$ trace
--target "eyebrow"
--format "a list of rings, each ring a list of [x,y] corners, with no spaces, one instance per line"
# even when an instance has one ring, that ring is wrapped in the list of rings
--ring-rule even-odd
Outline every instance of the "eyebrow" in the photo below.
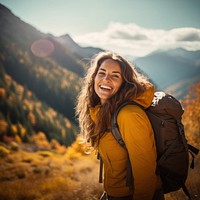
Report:
[[[116,73],[121,74],[119,71],[112,71],[112,73]],[[105,71],[106,73],[106,70],[100,67],[99,70]]]

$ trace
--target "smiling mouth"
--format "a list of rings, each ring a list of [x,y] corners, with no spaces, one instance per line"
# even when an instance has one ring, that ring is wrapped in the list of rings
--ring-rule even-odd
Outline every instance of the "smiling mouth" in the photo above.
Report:
[[[102,85],[98,86],[100,87],[100,89],[104,90],[108,90],[108,91],[112,90],[112,88],[108,86]]]

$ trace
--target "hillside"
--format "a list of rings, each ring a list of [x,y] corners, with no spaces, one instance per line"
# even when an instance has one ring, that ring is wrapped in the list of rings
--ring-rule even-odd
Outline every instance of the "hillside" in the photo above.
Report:
[[[26,24],[16,17],[7,9],[1,6],[0,9],[0,22],[2,29],[0,33],[0,44],[1,62],[6,72],[16,81],[23,85],[25,85],[40,99],[72,120],[73,120],[74,106],[74,101],[80,86],[79,81],[81,75],[84,71],[84,66],[72,53],[61,45],[48,35],[42,34],[31,26]],[[39,55],[32,51],[32,44],[36,41],[47,41],[52,45],[54,50],[51,55],[44,57],[40,56],[46,52],[39,52]],[[43,47],[37,51],[45,51],[44,47]],[[65,106],[67,103],[68,107]]]
[[[78,132],[76,126],[66,118],[47,105],[46,103],[39,101],[35,95],[31,91],[19,84],[14,81],[10,76],[6,74],[2,68],[0,68],[0,128],[0,141],[9,142],[13,140],[19,142],[28,142],[40,144],[36,140],[36,134],[40,135],[48,141],[42,140],[40,141],[44,144],[43,148],[49,148],[52,146],[46,141],[52,142],[53,145],[54,140],[58,141],[61,144],[68,146],[74,141]]]
[[[13,91],[8,86],[4,79],[9,76],[13,86],[18,84],[22,91],[29,91],[32,95],[33,99],[37,99],[37,103],[27,102],[36,105],[40,103],[41,107],[34,110],[40,110],[42,116],[38,117],[38,112],[34,113],[40,125],[36,127],[31,126],[29,123],[27,118],[21,119],[22,112],[13,119],[8,117],[6,117],[11,115],[12,110],[5,111],[6,107],[2,106],[0,112],[0,120],[5,120],[8,125],[10,123],[15,126],[20,123],[26,129],[27,127],[27,133],[31,135],[32,130],[36,133],[40,131],[44,132],[50,141],[53,137],[65,145],[69,145],[74,141],[77,130],[73,124],[76,123],[74,113],[75,100],[79,90],[80,90],[80,77],[84,72],[84,64],[69,50],[56,41],[53,36],[43,34],[30,25],[25,23],[11,13],[12,12],[0,4],[0,23],[1,27],[0,38],[0,52],[1,88],[5,95],[3,105],[9,105],[9,101],[10,95]],[[17,100],[21,106],[20,109],[24,109],[24,103],[27,99],[16,97],[15,92],[12,97]],[[46,121],[41,120],[41,117],[45,119],[47,110],[52,110],[56,113],[54,117],[51,116],[51,120],[49,120],[47,116]],[[65,119],[71,125],[70,129],[66,124]],[[42,109],[46,107],[46,112]],[[29,124],[28,127],[24,124]]]

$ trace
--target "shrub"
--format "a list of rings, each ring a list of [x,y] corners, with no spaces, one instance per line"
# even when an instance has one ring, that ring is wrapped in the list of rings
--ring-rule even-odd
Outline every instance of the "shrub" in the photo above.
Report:
[[[4,157],[8,155],[10,152],[8,149],[2,146],[0,146],[0,157]]]

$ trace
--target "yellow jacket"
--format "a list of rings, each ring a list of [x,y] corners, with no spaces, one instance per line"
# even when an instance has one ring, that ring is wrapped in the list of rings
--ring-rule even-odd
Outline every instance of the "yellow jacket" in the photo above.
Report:
[[[130,195],[133,194],[133,200],[152,200],[154,194],[156,190],[160,188],[160,178],[156,174],[156,150],[153,131],[150,123],[146,114],[142,109],[135,105],[126,105],[119,113],[117,119],[120,131],[127,148],[131,163],[133,175],[133,179],[134,183],[132,188],[126,186],[126,176],[127,156],[127,151],[122,147],[118,144],[111,132],[106,132],[100,140],[98,149],[104,163],[104,188],[108,195],[117,197]],[[152,101],[154,95],[154,91],[153,87],[149,87],[142,95],[138,97],[135,101],[145,107],[149,107]],[[95,121],[95,116],[98,111],[98,107],[94,107],[96,108],[91,108],[91,116]]]

